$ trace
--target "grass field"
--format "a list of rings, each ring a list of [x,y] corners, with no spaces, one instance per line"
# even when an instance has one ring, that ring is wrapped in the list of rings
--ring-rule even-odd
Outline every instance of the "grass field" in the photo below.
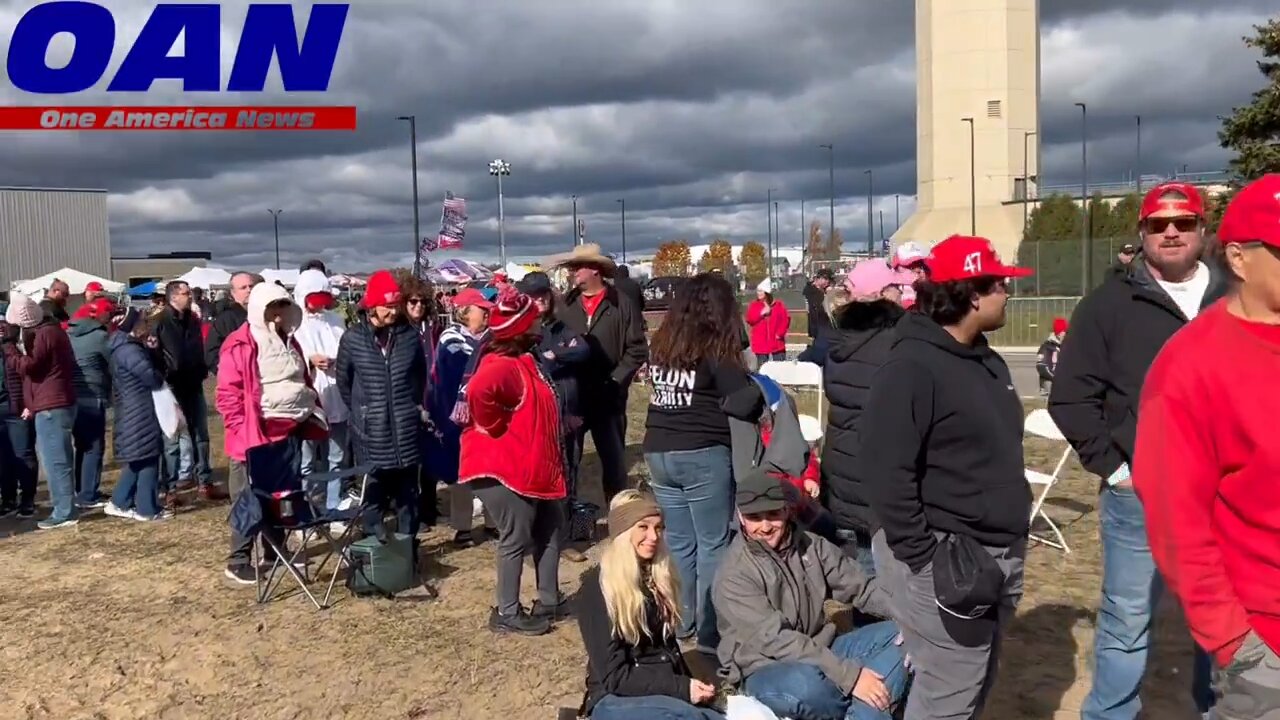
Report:
[[[346,598],[322,614],[298,595],[259,607],[251,590],[229,585],[223,577],[227,505],[196,505],[166,524],[142,525],[91,514],[74,529],[36,534],[33,521],[0,520],[0,717],[21,719],[210,718],[551,719],[559,706],[578,706],[584,683],[584,655],[576,626],[568,621],[541,638],[495,636],[485,629],[495,581],[492,546],[453,550],[448,530],[435,529],[424,540],[425,564],[439,599],[357,600]],[[1026,595],[1007,636],[1001,673],[986,717],[1004,720],[1075,717],[1090,681],[1089,658],[1101,572],[1095,507],[1097,483],[1071,461],[1047,512],[1061,524],[1074,552],[1068,555],[1033,544],[1027,564]],[[1195,718],[1189,703],[1190,641],[1176,613],[1166,602],[1146,685],[1147,717],[1175,720]],[[646,390],[633,391],[627,452],[636,481],[646,473],[639,454]],[[1027,441],[1028,465],[1051,469],[1062,449],[1048,442]],[[562,564],[563,591],[573,594],[586,564]],[[583,476],[588,495],[599,492],[598,468],[589,457]],[[214,428],[217,477],[226,477],[219,428]],[[526,600],[532,599],[532,571],[525,576]]]

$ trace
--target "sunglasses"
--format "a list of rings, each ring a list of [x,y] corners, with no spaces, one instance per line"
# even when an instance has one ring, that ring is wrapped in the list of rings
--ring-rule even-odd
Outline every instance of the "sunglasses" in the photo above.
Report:
[[[411,298],[406,301],[407,306],[408,304],[413,306],[426,304],[426,300],[421,298]]]
[[[1145,230],[1147,234],[1159,234],[1164,233],[1171,224],[1180,232],[1184,233],[1196,230],[1199,226],[1199,219],[1194,217],[1179,217],[1175,218],[1149,218],[1144,221]]]

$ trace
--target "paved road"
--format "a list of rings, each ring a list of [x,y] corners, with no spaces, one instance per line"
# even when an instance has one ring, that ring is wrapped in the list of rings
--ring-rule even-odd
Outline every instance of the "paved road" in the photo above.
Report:
[[[1039,398],[1038,376],[1035,368],[1036,356],[1034,352],[1007,352],[1003,355],[1009,367],[1014,384],[1020,396],[1026,399]]]

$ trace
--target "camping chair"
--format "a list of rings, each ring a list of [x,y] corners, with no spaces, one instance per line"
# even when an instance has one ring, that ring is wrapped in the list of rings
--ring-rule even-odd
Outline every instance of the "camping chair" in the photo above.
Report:
[[[788,361],[770,361],[763,364],[759,369],[759,373],[773,380],[783,387],[798,388],[811,388],[816,389],[818,396],[817,416],[819,423],[825,426],[826,406],[823,382],[823,372],[821,367],[813,363],[786,360]]]
[[[362,503],[345,510],[327,509],[322,499],[328,482],[367,473],[368,468],[358,467],[339,471],[301,476],[299,470],[300,441],[294,437],[282,441],[249,449],[245,459],[250,491],[241,493],[232,509],[231,520],[233,527],[245,537],[255,538],[253,553],[258,604],[267,602],[289,576],[318,610],[328,608],[339,572],[353,565],[347,547],[363,509]],[[336,563],[322,599],[318,599],[308,586],[313,576],[318,578],[331,558],[336,558]],[[328,549],[313,574],[302,560],[308,559],[309,548],[318,537]],[[331,531],[330,523],[345,523],[344,531],[336,538]],[[287,539],[292,532],[297,540],[295,549],[289,550]]]
[[[1026,480],[1032,486],[1034,496],[1030,519],[1030,523],[1034,526],[1037,516],[1047,524],[1056,540],[1031,533],[1029,538],[1069,554],[1070,550],[1060,529],[1044,512],[1043,505],[1052,488],[1058,480],[1062,470],[1073,448],[1067,444],[1051,475],[1028,468],[1024,469]],[[1054,422],[1048,411],[1042,408],[1032,411],[1025,420],[1025,432],[1047,439],[1066,443],[1066,439]]]

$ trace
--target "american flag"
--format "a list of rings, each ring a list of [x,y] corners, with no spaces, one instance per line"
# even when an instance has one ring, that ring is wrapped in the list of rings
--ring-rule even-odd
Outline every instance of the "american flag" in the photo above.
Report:
[[[441,228],[436,240],[437,249],[451,249],[461,247],[465,238],[465,228],[467,220],[465,199],[456,197],[451,193],[447,193],[443,202]]]

